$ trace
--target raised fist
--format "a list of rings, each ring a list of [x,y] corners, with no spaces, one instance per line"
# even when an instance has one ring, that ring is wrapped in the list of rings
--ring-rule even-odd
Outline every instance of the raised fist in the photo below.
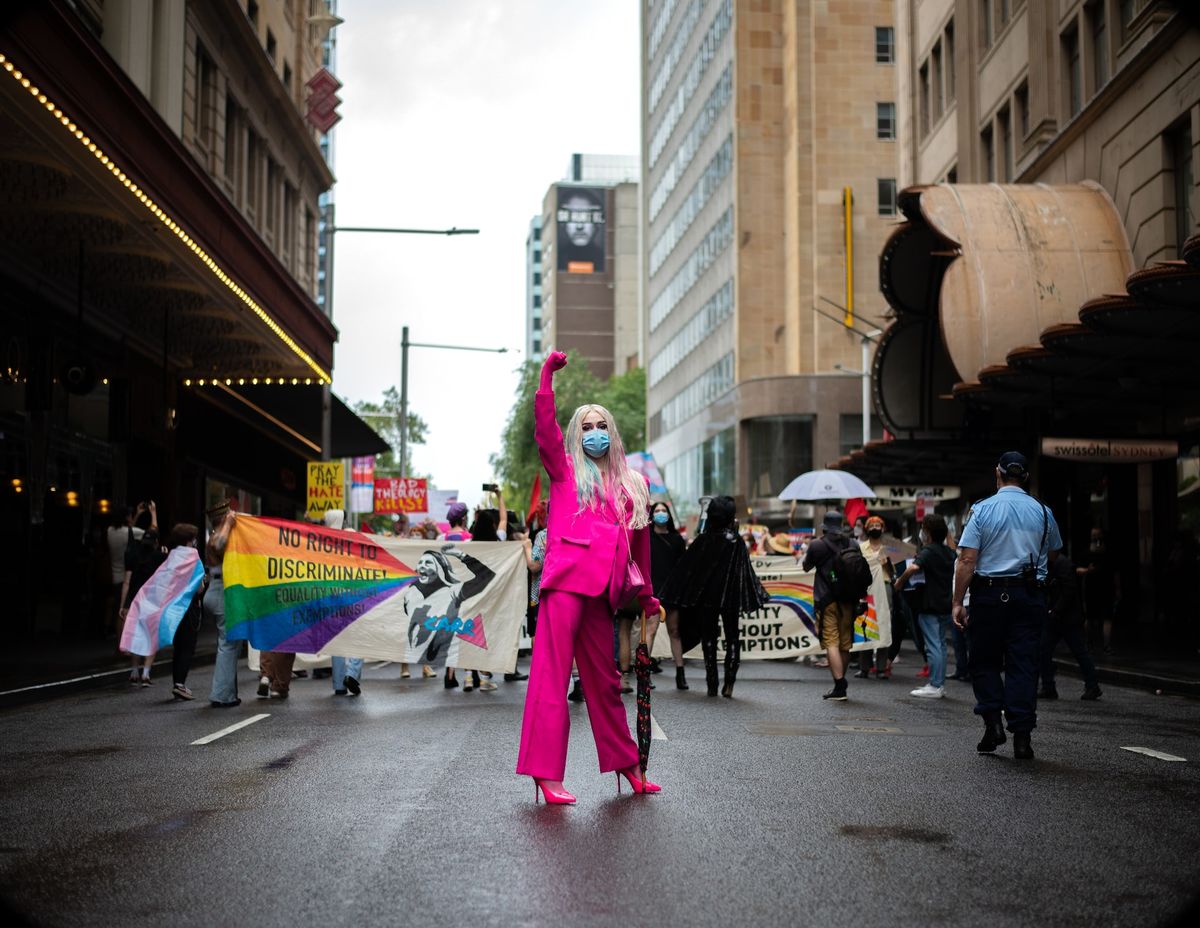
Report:
[[[552,351],[547,358],[547,363],[550,368],[555,371],[559,370],[567,366],[568,359],[565,353],[558,351]]]

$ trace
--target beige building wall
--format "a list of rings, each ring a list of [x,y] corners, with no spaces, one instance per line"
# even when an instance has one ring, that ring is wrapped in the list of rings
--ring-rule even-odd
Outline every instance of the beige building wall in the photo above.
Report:
[[[879,214],[878,181],[899,178],[899,142],[876,138],[877,103],[896,103],[896,64],[875,61],[876,27],[894,27],[893,0],[829,3],[818,0],[731,0],[731,26],[720,42],[707,42],[726,4],[709,0],[689,34],[688,4],[643,4],[643,166],[643,240],[649,442],[673,492],[731,492],[764,517],[777,519],[787,507],[775,499],[777,475],[763,476],[770,459],[760,438],[773,428],[783,439],[811,428],[811,466],[821,467],[841,455],[843,416],[861,417],[861,382],[852,372],[862,365],[861,339],[842,324],[849,289],[843,188],[853,191],[851,280],[857,328],[880,328],[884,304],[878,292],[877,255],[896,216]],[[656,251],[700,191],[703,204],[657,268]],[[655,309],[698,253],[705,263],[665,315]],[[732,148],[732,169],[713,189],[703,183],[727,139]],[[709,255],[704,246],[732,206],[732,234]],[[733,289],[731,312],[707,311],[727,280]],[[662,154],[657,149],[678,100],[687,103]],[[726,67],[733,79],[728,103],[714,105]],[[675,53],[679,61],[670,80],[661,78]],[[674,187],[664,201],[657,192],[674,177]],[[736,448],[736,466],[730,468],[726,449]],[[697,125],[709,126],[702,138],[694,136]],[[658,19],[674,9],[666,28]],[[794,445],[784,454],[799,461]]]
[[[1101,184],[1117,204],[1138,265],[1175,258],[1181,237],[1195,230],[1200,198],[1196,189],[1196,146],[1200,139],[1200,35],[1171,4],[1155,0],[1056,0],[985,4],[976,0],[897,0],[897,20],[904,34],[901,46],[905,183],[934,183],[950,178],[963,182],[1071,183],[1089,179]],[[943,71],[941,91],[954,87],[954,102],[937,112],[932,68],[934,49],[946,47],[948,29],[954,36],[953,71]]]
[[[641,323],[639,305],[640,191],[637,183],[622,183],[615,186],[613,193],[615,232],[612,258],[614,262],[613,285],[614,338],[613,359],[615,373],[621,373],[641,366]]]
[[[239,0],[239,5],[181,0],[109,0],[101,6],[101,39],[107,50],[185,143],[205,171],[221,186],[234,206],[256,227],[266,246],[310,295],[316,297],[319,196],[334,180],[318,146],[319,134],[303,119],[307,81],[321,66],[321,32],[307,24],[310,0]]]

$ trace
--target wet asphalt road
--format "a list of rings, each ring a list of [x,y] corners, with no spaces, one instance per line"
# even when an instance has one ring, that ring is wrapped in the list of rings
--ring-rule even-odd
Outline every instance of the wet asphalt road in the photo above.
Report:
[[[613,777],[600,778],[583,708],[575,705],[567,784],[580,798],[572,809],[533,804],[531,782],[512,773],[525,683],[501,683],[497,693],[444,691],[439,680],[400,680],[398,666],[367,667],[362,698],[332,697],[328,680],[298,680],[287,702],[255,700],[250,672],[242,673],[243,706],[227,710],[170,701],[165,680],[146,690],[109,689],[0,712],[0,896],[36,923],[50,925],[447,925],[819,925],[1125,926],[1165,924],[1200,886],[1200,703],[1110,687],[1100,703],[1078,702],[1075,681],[1060,680],[1061,701],[1042,706],[1034,763],[1013,762],[1010,742],[993,757],[975,756],[979,731],[967,685],[948,681],[950,698],[936,702],[907,698],[916,666],[902,662],[892,682],[852,681],[848,703],[824,703],[827,672],[793,663],[749,662],[732,701],[676,691],[667,673],[657,677],[654,715],[667,739],[654,742],[650,773],[665,789],[654,797],[616,796]],[[190,742],[264,711],[269,717],[205,746]],[[1175,764],[1119,749],[1139,745],[1188,758]],[[211,668],[201,668],[190,683],[206,695]],[[702,669],[689,664],[692,686],[702,685]]]

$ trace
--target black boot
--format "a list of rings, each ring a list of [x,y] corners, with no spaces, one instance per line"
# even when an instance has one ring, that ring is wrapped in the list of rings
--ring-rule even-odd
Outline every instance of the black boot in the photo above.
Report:
[[[738,670],[740,666],[740,641],[731,643],[727,641],[727,647],[725,659],[725,680],[721,691],[722,697],[731,698]]]
[[[705,640],[702,645],[706,673],[707,695],[711,697],[717,696],[719,682],[715,640]]]
[[[688,690],[689,688],[685,676],[685,671],[683,667],[678,667],[676,670],[676,687],[680,690]]]
[[[985,717],[985,731],[983,737],[977,746],[977,752],[982,753],[993,753],[997,747],[1005,743],[1007,739],[1003,725],[999,717]]]
[[[1013,751],[1014,759],[1029,760],[1034,759],[1034,754],[1031,744],[1031,735],[1027,732],[1016,732],[1013,739],[1014,745]]]

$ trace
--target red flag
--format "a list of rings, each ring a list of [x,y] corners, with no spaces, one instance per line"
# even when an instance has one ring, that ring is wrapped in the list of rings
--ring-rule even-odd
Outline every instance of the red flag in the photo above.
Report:
[[[845,521],[852,527],[859,517],[867,517],[869,513],[864,501],[862,498],[847,499],[844,511],[844,515]]]
[[[536,474],[532,488],[528,511],[527,515],[527,519],[531,518],[533,514],[537,511],[541,501],[541,481],[540,471]]]

